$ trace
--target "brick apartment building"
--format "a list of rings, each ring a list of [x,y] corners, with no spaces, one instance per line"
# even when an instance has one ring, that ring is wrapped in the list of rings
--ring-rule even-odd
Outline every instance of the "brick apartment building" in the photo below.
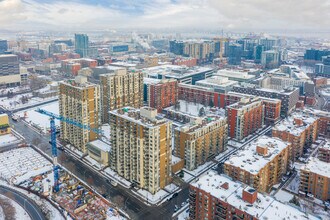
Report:
[[[326,141],[326,142],[323,146],[319,147],[318,157],[321,161],[329,163],[329,167],[330,165],[330,142],[328,141]]]
[[[307,164],[300,168],[300,178],[299,193],[303,195],[309,196],[312,195],[317,198],[322,200],[325,201],[330,199],[330,175],[329,168],[330,164],[326,162],[320,160],[316,158],[313,158],[309,160]]]
[[[158,113],[161,113],[163,109],[174,105],[178,102],[178,84],[177,80],[173,79],[164,79],[160,80],[156,79],[145,78],[143,83],[147,85],[147,98],[148,106],[157,109]]]
[[[235,219],[252,220],[262,219],[277,220],[287,219],[288,216],[292,216],[293,219],[305,219],[315,220],[319,218],[308,214],[293,206],[279,202],[273,198],[264,194],[260,194],[254,189],[241,183],[234,181],[226,176],[216,174],[211,171],[199,178],[198,181],[190,184],[189,199],[189,219],[200,220],[200,219],[209,220],[220,220],[224,219],[231,220]]]
[[[233,156],[224,163],[224,168],[225,174],[236,180],[237,180],[251,186],[260,192],[269,192],[276,183],[280,182],[282,175],[286,173],[288,165],[289,151],[290,143],[281,140],[277,138],[270,138],[266,136],[262,136],[250,144],[245,149],[238,152],[238,155]]]
[[[305,108],[303,111],[304,113],[312,116],[320,118],[319,119],[319,133],[320,135],[324,135],[326,138],[330,138],[330,112],[326,111],[323,111],[315,109],[309,108]]]
[[[220,153],[226,150],[228,129],[227,128],[227,118],[209,115],[200,119],[199,117],[189,123],[181,127],[175,129],[174,141],[175,145],[174,155],[180,158],[185,160],[185,167],[189,170],[193,170],[207,161],[213,158]]]
[[[228,130],[229,128],[228,136],[236,140],[240,141],[246,137],[250,135],[259,129],[263,127],[264,123],[264,106],[260,98],[244,98],[240,102],[227,106]]]
[[[75,76],[77,75],[79,70],[83,68],[89,67],[90,68],[95,68],[97,65],[97,60],[95,60],[87,58],[82,58],[78,59],[72,59],[62,60],[61,63],[61,70],[64,72],[72,75]]]
[[[315,142],[318,136],[319,120],[318,118],[313,116],[309,116],[306,114],[297,112],[293,114],[278,124],[273,127],[272,134],[273,137],[277,137],[285,141],[292,143],[290,151],[290,160],[294,161],[298,158],[302,156],[309,147]]]

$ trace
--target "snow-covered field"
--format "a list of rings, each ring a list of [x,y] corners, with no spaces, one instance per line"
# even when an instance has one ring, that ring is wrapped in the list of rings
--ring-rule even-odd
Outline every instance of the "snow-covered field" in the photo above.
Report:
[[[56,98],[58,97],[45,98],[45,99],[37,97],[33,97],[32,93],[25,93],[27,94],[23,94],[17,95],[11,98],[3,97],[5,98],[0,98],[0,106],[7,110],[15,110],[43,103],[49,101],[58,99]],[[27,102],[23,104],[22,102],[22,98],[25,97],[29,100]]]
[[[24,220],[31,220],[30,216],[28,214],[24,209],[23,207],[22,207],[17,203],[11,199],[5,196],[1,195],[0,194],[0,198],[3,200],[6,200],[15,210],[15,219]],[[0,215],[0,219],[4,219],[6,218],[1,218],[1,213]],[[10,219],[10,217],[7,218]],[[1,209],[1,205],[0,207]]]
[[[19,140],[12,134],[7,134],[5,135],[1,135],[0,138],[0,147],[2,147],[13,143]]]
[[[22,119],[25,115],[26,117],[24,120],[29,123],[32,123],[42,129],[43,132],[45,132],[50,129],[50,124],[49,117],[45,115],[43,115],[35,111],[38,108],[46,110],[51,112],[55,114],[59,114],[59,105],[58,101],[54,101],[56,102],[49,103],[45,105],[40,106],[36,108],[29,109],[25,111],[22,111],[16,114],[19,115]],[[60,123],[58,120],[55,120],[55,125],[59,127]]]
[[[281,189],[282,190],[280,190],[276,193],[274,197],[279,201],[283,202],[284,203],[289,202],[294,196],[294,195]]]
[[[18,184],[34,176],[50,171],[52,168],[52,164],[47,160],[40,154],[31,148],[27,147],[25,148],[19,148],[4,152],[0,154],[0,177],[8,181],[13,181],[13,183]]]

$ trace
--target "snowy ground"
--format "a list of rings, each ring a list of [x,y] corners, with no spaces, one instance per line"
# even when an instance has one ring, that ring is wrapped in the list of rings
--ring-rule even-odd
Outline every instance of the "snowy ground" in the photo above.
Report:
[[[34,97],[33,97],[32,93],[25,93],[27,94],[22,94],[14,96],[15,97],[10,98],[4,97],[6,98],[0,98],[0,106],[7,110],[15,110],[43,103],[49,101],[58,99],[56,98],[58,97],[53,97],[42,99],[44,98]],[[23,104],[21,100],[23,96],[28,98],[28,100],[27,102]]]
[[[276,193],[274,197],[279,201],[283,202],[284,203],[289,202],[294,196],[294,195],[288,192],[281,189],[282,190],[280,190]]]
[[[16,142],[19,141],[13,134],[8,134],[4,135],[1,135],[0,138],[0,147],[3,147]]]
[[[172,217],[173,217],[177,214],[176,213],[181,213],[180,214],[176,216],[178,220],[188,220],[189,218],[189,203],[186,204],[186,205],[182,207],[175,213],[173,215]]]
[[[45,115],[43,115],[35,111],[38,108],[46,110],[51,112],[55,114],[59,114],[59,105],[58,101],[57,101],[50,103],[34,108],[19,112],[16,114],[18,115],[22,118],[26,117],[24,120],[32,125],[33,125],[39,128],[44,132],[46,133],[49,128],[50,128],[50,124],[49,117]],[[60,123],[58,120],[55,120],[55,125],[59,127]]]
[[[52,220],[64,220],[63,216],[60,213],[55,207],[46,200],[39,197],[22,189],[15,187],[2,180],[0,180],[0,185],[4,185],[8,187],[18,191],[22,193],[30,198],[35,202],[37,203],[37,204],[44,212],[49,213],[49,219]],[[70,220],[70,218],[66,219],[69,220]]]
[[[152,204],[156,204],[162,200],[170,194],[163,190],[160,190],[155,194],[154,195],[147,191],[142,189],[140,189],[136,192],[132,191],[132,192],[137,194],[144,198],[148,202],[146,203]]]
[[[184,170],[183,168],[184,172],[188,173],[193,176],[198,176],[204,172],[208,169],[213,165],[215,164],[211,161],[210,161],[208,162],[207,162],[202,165],[198,166],[198,168],[195,168],[197,169],[191,171],[184,168]]]
[[[32,177],[46,172],[52,169],[52,164],[47,160],[40,154],[29,147],[25,148],[19,148],[4,152],[0,154],[0,177],[8,181],[12,181],[13,183],[18,184]]]
[[[0,195],[0,198],[4,200],[7,200],[15,210],[15,219],[22,220],[31,220],[31,219],[27,212],[25,211],[23,207],[22,207],[17,203],[13,200],[3,195]],[[0,215],[0,220],[1,218],[1,213]],[[10,219],[10,218],[11,217],[7,218]]]

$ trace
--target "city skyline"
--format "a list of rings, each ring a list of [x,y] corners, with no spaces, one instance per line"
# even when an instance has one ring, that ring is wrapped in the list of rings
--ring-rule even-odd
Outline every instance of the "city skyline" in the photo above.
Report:
[[[3,30],[27,31],[32,30],[66,31],[85,30],[145,29],[187,29],[187,27],[194,29],[224,29],[230,31],[234,31],[247,30],[247,26],[252,31],[268,31],[275,30],[279,31],[310,30],[324,32],[330,23],[330,1],[325,1],[319,0],[302,2],[297,0],[291,1],[286,1],[282,0],[274,2],[253,0],[254,1],[245,2],[241,0],[230,1],[204,0],[156,0],[148,1],[144,0],[132,1],[121,1],[117,0],[113,1],[103,0],[96,2],[89,0],[78,0],[60,1],[48,0],[44,1],[38,0],[2,0],[0,3],[0,10],[2,15],[0,19],[0,24]],[[318,14],[322,15],[322,18],[318,16]]]

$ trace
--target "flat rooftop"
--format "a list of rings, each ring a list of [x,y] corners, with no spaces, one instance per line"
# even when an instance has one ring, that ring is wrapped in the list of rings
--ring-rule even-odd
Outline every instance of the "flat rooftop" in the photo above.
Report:
[[[295,112],[288,117],[286,118],[278,124],[273,127],[273,130],[276,130],[284,132],[285,131],[295,136],[299,136],[304,130],[316,121],[318,120],[318,117],[314,116],[312,116],[299,112]],[[302,120],[303,122],[301,125],[296,123],[295,120],[295,119]]]
[[[236,182],[227,177],[223,175],[219,175],[212,171],[210,171],[205,176],[200,177],[198,181],[191,184],[193,186],[200,189],[225,202],[236,208],[241,210],[259,219],[280,220],[286,219],[290,216],[293,219],[306,219],[315,220],[320,218],[310,215],[308,215],[296,208],[292,206],[284,204],[276,200],[272,197],[258,193],[257,196],[257,201],[252,204],[247,202],[242,199],[242,193],[244,189],[251,188],[242,184],[243,183]],[[223,187],[223,184],[228,184],[228,187]]]
[[[186,133],[193,133],[197,131],[202,130],[203,128],[211,126],[216,124],[220,122],[222,122],[226,123],[227,121],[225,117],[221,117],[213,115],[208,115],[204,117],[200,117],[196,118],[189,123],[181,127],[178,127],[175,129]]]
[[[213,69],[212,68],[196,66],[192,67],[188,67],[176,65],[160,65],[162,66],[158,66],[146,68],[145,67],[142,71],[144,74],[153,77],[157,77],[158,75],[162,75],[166,77],[172,77],[170,78],[180,79],[198,74],[200,73],[213,71]]]
[[[219,76],[231,78],[243,79],[247,80],[256,78],[255,77],[255,75],[251,75],[248,70],[225,69],[220,69],[222,70],[219,70],[215,73],[214,74],[215,76]]]
[[[300,168],[302,170],[303,170],[307,171],[312,172],[325,177],[330,178],[330,172],[329,163],[325,162],[322,161],[317,158],[311,158],[305,165]]]
[[[143,126],[145,127],[149,127],[149,128],[158,126],[169,122],[165,119],[161,117],[157,114],[157,110],[149,107],[142,107],[141,109],[137,109],[130,107],[125,107],[123,108],[118,109],[108,112],[111,114],[123,118],[127,120]]]
[[[212,77],[202,80],[197,81],[196,84],[202,86],[222,87],[224,88],[227,87],[232,86],[238,84],[238,82],[236,81],[230,80],[226,77],[218,76],[212,76]]]
[[[261,103],[261,99],[258,97],[251,97],[253,98],[249,97],[250,98],[243,97],[239,102],[232,104],[226,107],[232,109],[238,109],[236,110],[242,109],[246,109],[251,108]]]
[[[111,151],[111,146],[108,144],[100,140],[95,140],[90,142],[86,145],[91,145],[97,148],[102,151],[109,152]]]
[[[244,150],[238,151],[237,155],[231,156],[225,163],[225,164],[237,167],[248,172],[252,174],[256,174],[263,168],[288,146],[290,144],[287,142],[285,142],[277,138],[272,138],[267,136],[263,136],[247,145]],[[261,155],[257,153],[257,146],[267,147],[268,151],[267,155]]]

